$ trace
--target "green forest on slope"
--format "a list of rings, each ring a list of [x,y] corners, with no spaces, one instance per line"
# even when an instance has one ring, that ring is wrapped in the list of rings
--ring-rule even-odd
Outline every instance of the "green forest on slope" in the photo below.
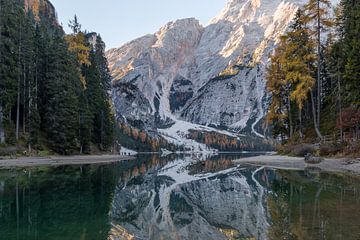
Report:
[[[76,18],[68,24],[73,30],[72,34],[66,35],[57,21],[55,9],[50,2],[43,0],[26,1],[22,0],[0,0],[0,129],[0,143],[3,147],[8,146],[20,145],[32,152],[49,149],[54,152],[62,154],[83,153],[88,153],[95,149],[99,151],[107,151],[113,143],[113,133],[114,125],[109,94],[111,79],[104,54],[105,46],[99,34],[83,32]]]
[[[320,149],[325,154],[335,154],[339,152],[344,152],[348,154],[359,154],[360,144],[360,50],[360,2],[352,0],[342,0],[332,15],[331,0],[311,0],[303,8],[299,9],[292,25],[287,33],[281,37],[280,42],[271,57],[271,63],[267,71],[267,87],[272,96],[272,100],[267,118],[273,128],[273,135],[285,145],[295,145],[299,143],[307,143],[322,142]]]

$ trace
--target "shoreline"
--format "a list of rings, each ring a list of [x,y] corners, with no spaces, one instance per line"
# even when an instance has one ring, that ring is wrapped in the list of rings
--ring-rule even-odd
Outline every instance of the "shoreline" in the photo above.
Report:
[[[258,166],[263,166],[276,169],[293,170],[304,170],[308,168],[315,168],[325,172],[334,172],[345,173],[360,176],[360,159],[340,158],[327,158],[322,162],[318,164],[311,164],[305,163],[304,158],[298,157],[294,157],[273,154],[269,155],[261,155],[252,157],[248,157],[232,160],[233,164],[246,164]],[[6,159],[0,160],[0,168],[32,167],[47,166],[83,165],[94,164],[105,164],[117,162],[135,160],[137,156],[107,155],[75,155],[73,156],[60,156],[38,157],[22,157],[14,159]]]
[[[137,158],[132,156],[110,155],[80,155],[74,156],[61,156],[39,157],[23,157],[11,159],[6,159],[0,160],[0,168],[26,167],[51,166],[77,165],[98,164],[103,164],[124,161],[133,160]]]
[[[233,159],[233,163],[238,164],[247,164],[259,166],[263,166],[276,169],[293,170],[304,170],[308,168],[316,168],[322,171],[327,172],[334,172],[345,173],[360,176],[360,159],[338,158],[340,159],[330,158],[325,158],[324,161],[318,164],[311,164],[305,163],[304,158],[278,155],[260,155],[262,156],[251,157],[234,160]]]

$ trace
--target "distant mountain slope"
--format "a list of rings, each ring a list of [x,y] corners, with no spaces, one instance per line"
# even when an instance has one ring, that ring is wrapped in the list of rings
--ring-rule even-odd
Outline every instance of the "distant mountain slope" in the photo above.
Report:
[[[147,129],[151,129],[168,125],[176,119],[180,119],[203,125],[209,125],[236,130],[241,130],[247,127],[259,136],[263,135],[256,132],[256,125],[264,116],[267,105],[264,74],[264,70],[268,60],[268,56],[278,38],[288,27],[299,5],[305,4],[305,0],[271,0],[231,0],[222,12],[205,27],[201,26],[196,19],[184,19],[169,23],[160,29],[157,33],[139,38],[117,49],[112,49],[107,52],[108,59],[113,77],[113,97],[118,118],[138,127]]]

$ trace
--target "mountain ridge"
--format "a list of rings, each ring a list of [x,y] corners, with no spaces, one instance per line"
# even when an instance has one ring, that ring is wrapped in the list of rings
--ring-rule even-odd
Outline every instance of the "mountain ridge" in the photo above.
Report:
[[[264,129],[260,124],[265,115],[269,97],[266,91],[265,69],[269,60],[269,56],[281,35],[287,30],[299,6],[305,5],[306,0],[276,0],[272,1],[260,0],[231,0],[225,7],[207,26],[202,27],[196,19],[183,19],[168,23],[157,32],[134,40],[117,49],[112,49],[107,52],[108,61],[113,78],[113,99],[118,120],[124,122],[141,129],[155,129],[170,125],[180,120],[202,125],[229,130],[233,132],[244,132],[263,138],[265,134]]]

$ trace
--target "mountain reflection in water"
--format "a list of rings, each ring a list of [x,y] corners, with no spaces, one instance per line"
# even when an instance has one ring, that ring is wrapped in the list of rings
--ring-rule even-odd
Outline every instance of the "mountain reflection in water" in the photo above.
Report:
[[[111,240],[126,239],[290,239],[360,239],[360,178],[335,174],[321,173],[314,169],[296,171],[274,170],[262,167],[234,165],[231,160],[242,156],[234,154],[211,157],[205,157],[198,155],[172,155],[162,159],[157,155],[142,155],[136,160],[106,165],[49,167],[22,169],[0,170],[0,239],[8,240],[17,239],[62,239],[66,240],[77,239]]]

